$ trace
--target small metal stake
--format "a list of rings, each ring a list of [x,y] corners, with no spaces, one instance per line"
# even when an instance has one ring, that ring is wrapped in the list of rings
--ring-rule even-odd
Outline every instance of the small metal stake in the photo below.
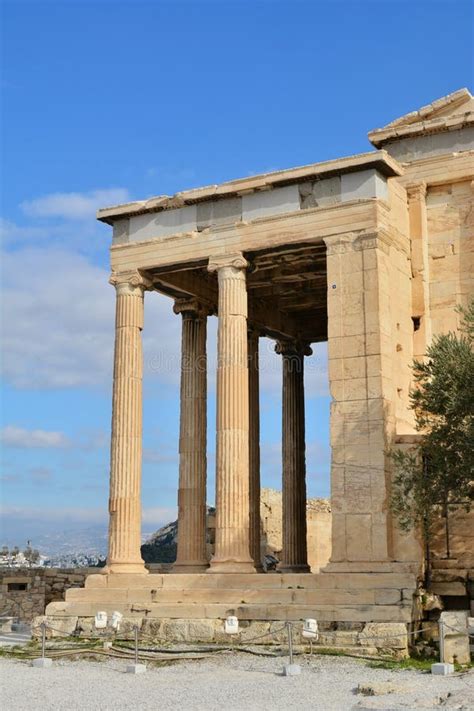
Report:
[[[41,625],[42,635],[42,651],[41,655],[44,660],[45,657],[45,652],[46,632],[46,623],[42,621]]]
[[[445,659],[444,658],[444,624],[442,619],[440,617],[439,622],[439,639],[440,659],[440,663],[444,663]]]
[[[42,668],[50,668],[52,665],[52,659],[45,657],[46,630],[46,623],[42,622],[40,625],[41,631],[41,657],[34,659],[31,663],[33,667]]]
[[[289,660],[291,666],[293,663],[293,646],[292,633],[292,629],[291,622],[287,622],[288,641],[289,649]]]
[[[139,629],[137,625],[133,626],[134,636],[134,664],[127,665],[126,670],[127,673],[138,674],[144,673],[146,670],[146,664],[139,664],[138,659],[138,639]]]
[[[297,675],[301,673],[301,667],[298,665],[293,663],[293,650],[292,627],[292,623],[288,621],[287,624],[288,641],[289,651],[289,664],[284,666],[283,673],[284,676],[292,676]]]
[[[134,631],[135,651],[135,664],[138,664],[138,627],[136,624],[134,627]]]

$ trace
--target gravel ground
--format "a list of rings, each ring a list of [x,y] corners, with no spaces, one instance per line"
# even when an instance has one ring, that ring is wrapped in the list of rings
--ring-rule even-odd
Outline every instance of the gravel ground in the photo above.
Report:
[[[339,657],[318,656],[295,659],[302,668],[301,676],[283,678],[281,671],[285,658],[258,657],[240,653],[230,653],[210,659],[149,668],[145,674],[135,676],[125,673],[126,662],[121,660],[93,661],[55,661],[52,669],[35,669],[24,662],[0,659],[0,671],[2,711],[96,710],[105,711],[136,710],[191,711],[273,711],[293,709],[310,709],[314,711],[379,710],[392,711],[412,709],[459,709],[470,711],[474,710],[474,671],[447,677],[436,677],[418,671],[373,669],[361,660]],[[397,692],[369,697],[356,693],[359,684],[372,684],[391,682]]]

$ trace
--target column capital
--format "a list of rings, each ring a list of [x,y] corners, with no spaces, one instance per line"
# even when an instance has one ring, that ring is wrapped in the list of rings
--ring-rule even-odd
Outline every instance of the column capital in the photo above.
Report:
[[[134,295],[142,295],[145,290],[152,289],[152,281],[143,275],[137,270],[125,272],[112,272],[108,282],[115,287],[118,293]]]
[[[286,339],[284,340],[277,340],[275,347],[275,352],[284,356],[309,356],[313,353],[312,349],[308,343],[299,341],[295,339]]]
[[[226,255],[210,256],[207,268],[209,272],[219,271],[225,268],[229,268],[236,272],[249,268],[249,262],[246,260],[241,252]]]
[[[424,199],[426,195],[427,189],[427,184],[424,180],[419,182],[410,184],[406,186],[407,195],[409,201],[413,200],[417,200]]]
[[[326,245],[326,251],[327,255],[340,255],[356,251],[361,251],[369,249],[380,249],[386,252],[394,244],[398,244],[395,236],[382,229],[375,231],[370,231],[358,233],[354,232],[347,232],[340,235],[333,235],[323,238]]]
[[[353,249],[353,244],[358,234],[354,232],[344,232],[346,233],[331,235],[322,238],[326,246],[326,251],[328,255],[342,253]]]
[[[211,314],[212,309],[193,297],[185,297],[183,298],[175,299],[173,310],[175,314],[182,314],[183,318],[187,317],[190,318],[204,318]]]

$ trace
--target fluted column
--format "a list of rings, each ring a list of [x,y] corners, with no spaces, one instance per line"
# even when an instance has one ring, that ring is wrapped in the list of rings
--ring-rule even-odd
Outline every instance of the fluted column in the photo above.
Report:
[[[249,419],[247,341],[247,316],[246,261],[240,253],[235,255],[210,259],[209,271],[218,271],[218,338],[216,450],[216,517],[215,552],[208,572],[256,572],[249,551]]]
[[[180,299],[175,302],[174,311],[182,316],[180,415],[178,516],[177,559],[172,571],[185,573],[204,571],[208,566],[206,550],[206,484],[207,462],[206,455],[207,379],[206,342],[207,312],[195,299]]]
[[[287,572],[310,572],[307,560],[306,511],[306,482],[305,437],[304,382],[304,356],[311,354],[311,348],[293,341],[286,341],[277,343],[276,351],[282,355],[283,377],[282,404],[282,453],[283,475],[282,512],[282,558],[278,569]]]
[[[258,573],[263,570],[261,558],[260,506],[260,428],[259,395],[259,331],[251,325],[248,329],[249,394],[249,502],[250,512],[249,516],[250,526],[250,553]]]
[[[138,273],[112,275],[110,282],[116,287],[115,353],[114,360],[111,453],[109,510],[109,541],[106,573],[147,573],[140,553],[141,541],[141,476],[142,454],[142,379],[143,363],[141,333],[143,323],[144,291],[150,284]]]

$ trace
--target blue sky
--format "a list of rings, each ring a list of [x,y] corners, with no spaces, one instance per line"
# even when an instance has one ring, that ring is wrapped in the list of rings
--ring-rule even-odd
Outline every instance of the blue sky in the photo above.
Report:
[[[114,294],[107,282],[110,230],[93,219],[97,207],[369,150],[367,131],[472,82],[472,3],[459,0],[397,1],[214,0],[135,2],[23,2],[2,1],[3,178],[2,182],[3,350],[2,498],[5,510],[3,539],[14,544],[19,521],[30,538],[45,523],[53,529],[75,525],[89,525],[106,521]],[[144,446],[144,528],[151,531],[174,515],[176,503],[180,323],[165,298],[147,294],[145,331]],[[325,347],[319,345],[307,363],[308,492],[313,496],[329,494],[328,398]],[[269,341],[262,341],[262,484],[280,487],[280,370]],[[213,500],[214,466],[214,383],[210,372],[209,413],[209,502]],[[215,319],[211,319],[209,334],[210,359],[215,349]]]

